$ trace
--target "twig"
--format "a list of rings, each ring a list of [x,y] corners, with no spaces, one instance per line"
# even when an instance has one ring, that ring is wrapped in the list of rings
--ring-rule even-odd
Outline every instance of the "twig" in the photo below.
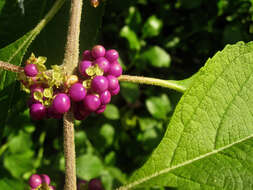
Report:
[[[68,30],[67,42],[66,44],[63,65],[62,65],[66,73],[72,74],[78,63],[79,53],[79,42],[80,26],[82,7],[82,0],[71,0],[70,20]],[[64,190],[76,190],[76,165],[75,154],[74,131],[74,119],[73,115],[71,111],[70,111],[64,115],[64,146],[65,168],[65,181]]]
[[[118,78],[120,82],[121,81],[136,83],[143,84],[158,86],[159,86],[172,89],[177,91],[180,92],[184,93],[186,89],[186,87],[182,85],[177,81],[169,80],[165,80],[154,78],[145,77],[137,76],[122,75]]]
[[[8,70],[9,71],[18,73],[23,72],[23,68],[19,66],[14,65],[6,62],[0,61],[0,69]]]

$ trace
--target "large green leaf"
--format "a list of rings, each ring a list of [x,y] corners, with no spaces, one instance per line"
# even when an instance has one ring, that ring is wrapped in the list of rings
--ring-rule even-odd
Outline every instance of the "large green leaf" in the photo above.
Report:
[[[44,27],[51,19],[63,4],[64,0],[57,0],[50,12],[45,17],[35,28],[13,43],[1,49],[0,50],[0,60],[8,62],[14,65],[20,65],[24,55],[25,55],[27,49],[35,38],[40,32]],[[2,70],[0,70],[0,105],[1,109],[6,111],[0,113],[0,134],[2,135],[3,126],[4,126],[11,108],[14,93],[16,85],[15,82],[16,78],[16,74],[8,71]]]
[[[252,189],[253,183],[253,111],[253,43],[244,44],[242,42],[235,45],[228,45],[222,52],[218,52],[213,58],[208,60],[205,66],[201,69],[196,77],[181,99],[177,107],[165,134],[162,141],[142,168],[136,171],[131,178],[129,184],[119,189],[126,189],[141,188],[149,186],[169,186],[181,189],[225,189],[229,190]]]

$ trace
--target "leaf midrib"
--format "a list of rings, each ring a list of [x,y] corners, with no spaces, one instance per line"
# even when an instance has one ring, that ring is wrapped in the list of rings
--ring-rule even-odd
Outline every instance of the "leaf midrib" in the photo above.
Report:
[[[196,161],[198,161],[204,158],[206,158],[227,149],[227,148],[231,148],[233,146],[241,143],[252,138],[253,138],[253,134],[250,135],[232,143],[222,147],[218,149],[216,149],[212,151],[194,158],[195,159],[184,161],[186,162],[181,163],[177,165],[171,166],[173,167],[166,168],[160,171],[148,176],[134,182],[122,187],[118,188],[118,190],[125,190],[130,189],[142,183],[158,176],[169,172],[176,169],[187,165],[192,163]]]

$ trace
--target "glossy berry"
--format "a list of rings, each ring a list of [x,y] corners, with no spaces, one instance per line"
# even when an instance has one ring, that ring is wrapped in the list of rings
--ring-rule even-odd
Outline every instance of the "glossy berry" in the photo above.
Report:
[[[120,64],[116,61],[114,62],[110,65],[110,68],[108,72],[108,75],[112,75],[116,77],[119,77],[122,73],[122,68]]]
[[[117,95],[120,91],[120,85],[118,85],[118,86],[115,90],[111,90],[110,92],[112,96]]]
[[[55,113],[63,114],[63,113],[67,112],[70,108],[71,104],[70,102],[70,98],[64,93],[61,93],[57,94],[52,103],[52,105],[54,109]]]
[[[88,77],[87,72],[86,74],[86,69],[90,67],[91,65],[92,67],[92,62],[87,60],[83,60],[85,61],[81,61],[79,65],[79,71],[84,77]]]
[[[101,104],[108,104],[111,100],[111,95],[109,91],[107,90],[105,91],[99,95],[100,97]]]
[[[86,90],[82,84],[80,83],[77,83],[73,84],[69,90],[69,94],[71,99],[74,101],[79,101],[83,100],[86,95]]]
[[[97,111],[96,109],[96,113],[99,114],[103,113],[105,111],[106,107],[106,105],[101,105],[98,109]]]
[[[106,77],[108,81],[108,88],[109,90],[113,90],[117,88],[119,84],[118,80],[115,76],[111,75],[110,75],[106,76]]]
[[[40,176],[36,174],[33,174],[29,179],[29,184],[31,188],[36,188],[42,184],[42,180]]]
[[[110,64],[108,60],[107,59],[103,57],[100,57],[96,59],[93,63],[98,65],[104,72],[105,73],[107,73],[108,72],[110,68]]]
[[[24,67],[24,71],[26,75],[26,76],[33,77],[35,77],[38,73],[37,66],[34,64],[28,64]]]
[[[97,45],[93,47],[91,51],[91,53],[94,59],[95,58],[96,59],[100,57],[104,57],[105,55],[106,50],[105,49],[104,47],[100,45]]]
[[[83,52],[82,59],[83,60],[87,60],[92,61],[93,60],[92,55],[90,50],[86,50]]]
[[[84,98],[83,102],[85,109],[89,110],[90,111],[95,111],[100,107],[101,103],[100,99],[96,95],[91,94],[89,95],[88,95]]]
[[[49,176],[45,174],[41,174],[40,176],[42,180],[42,183],[47,183],[45,184],[49,185],[51,180],[50,180]]]
[[[30,108],[30,115],[32,119],[37,120],[43,119],[46,115],[46,110],[45,106],[44,106],[40,103],[34,103],[36,104],[32,104]]]
[[[106,50],[105,57],[108,61],[112,62],[116,61],[119,57],[119,55],[117,51],[113,49],[111,49],[107,51]]]
[[[88,188],[90,190],[104,190],[104,189],[100,180],[98,179],[93,179],[89,181]]]
[[[94,77],[91,83],[91,87],[93,91],[98,93],[100,94],[108,89],[108,81],[106,77],[102,76],[97,76],[95,77]]]

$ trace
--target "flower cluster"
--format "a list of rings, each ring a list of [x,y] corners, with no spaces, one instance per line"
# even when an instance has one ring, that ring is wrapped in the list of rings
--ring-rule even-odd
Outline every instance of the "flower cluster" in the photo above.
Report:
[[[112,49],[106,51],[104,47],[100,45],[96,45],[90,50],[83,51],[83,57],[78,67],[79,74],[75,75],[67,75],[61,66],[53,65],[51,70],[47,70],[45,65],[46,59],[45,57],[40,57],[36,58],[32,53],[31,57],[26,62],[24,69],[24,72],[19,75],[19,78],[22,84],[22,89],[31,94],[28,101],[28,105],[30,109],[30,115],[32,119],[37,120],[45,118],[61,118],[63,114],[70,110],[72,106],[75,118],[79,120],[83,120],[90,114],[94,112],[98,114],[103,113],[106,108],[106,106],[111,100],[111,96],[118,94],[120,90],[119,82],[117,78],[122,74],[122,68],[118,62],[118,58],[119,56],[117,51]]]
[[[29,184],[31,188],[31,190],[37,190],[41,189],[48,190],[55,190],[55,187],[50,185],[50,183],[51,181],[49,176],[45,174],[40,174],[42,175],[37,174],[33,174],[29,179]]]

